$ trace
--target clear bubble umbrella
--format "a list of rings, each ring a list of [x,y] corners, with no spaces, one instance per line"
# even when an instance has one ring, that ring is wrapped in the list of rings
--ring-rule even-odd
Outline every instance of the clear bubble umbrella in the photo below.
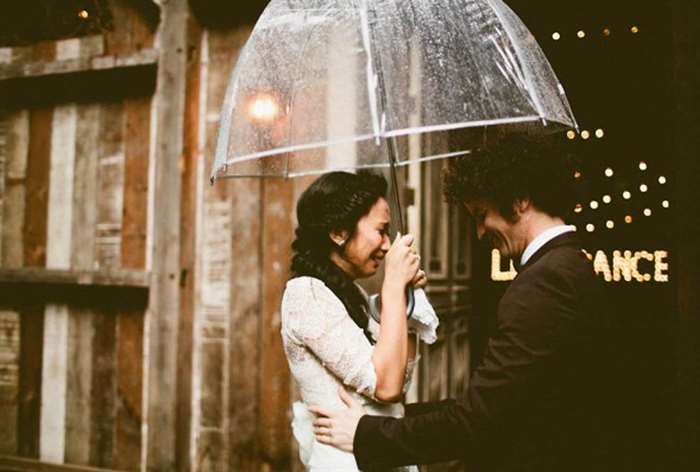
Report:
[[[470,146],[434,153],[425,146],[421,154],[401,152],[400,139],[417,134],[479,132],[492,127],[525,126],[548,132],[577,126],[562,87],[532,34],[510,8],[500,0],[272,0],[260,17],[233,70],[224,103],[211,180],[233,177],[287,177],[366,168],[390,167],[396,204],[400,204],[396,182],[396,166],[469,153]]]

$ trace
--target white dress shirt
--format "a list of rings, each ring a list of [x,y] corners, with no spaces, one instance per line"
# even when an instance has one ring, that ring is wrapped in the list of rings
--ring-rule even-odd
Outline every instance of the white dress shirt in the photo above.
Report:
[[[548,242],[561,234],[572,231],[576,231],[576,227],[571,225],[557,225],[542,232],[535,238],[531,242],[524,251],[521,257],[521,266],[524,266],[531,257],[543,246]]]

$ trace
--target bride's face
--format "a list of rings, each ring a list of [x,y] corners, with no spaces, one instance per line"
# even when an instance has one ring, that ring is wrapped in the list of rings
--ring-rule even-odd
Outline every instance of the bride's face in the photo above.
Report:
[[[334,253],[333,258],[334,262],[353,279],[369,277],[375,274],[391,245],[389,234],[390,214],[388,202],[381,197],[371,208],[369,212],[358,221],[354,235],[345,243],[343,253]]]

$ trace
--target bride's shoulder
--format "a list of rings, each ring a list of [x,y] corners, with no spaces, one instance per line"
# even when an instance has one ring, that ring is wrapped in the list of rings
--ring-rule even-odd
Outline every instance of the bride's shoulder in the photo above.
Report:
[[[300,276],[291,279],[287,282],[284,294],[285,298],[293,297],[298,298],[298,297],[310,299],[323,300],[330,298],[337,298],[333,292],[326,285],[323,281],[317,278],[309,276]]]

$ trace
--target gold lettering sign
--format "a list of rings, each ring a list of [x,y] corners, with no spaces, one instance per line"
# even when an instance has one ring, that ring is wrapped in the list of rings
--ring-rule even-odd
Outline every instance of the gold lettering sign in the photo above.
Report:
[[[664,283],[669,281],[668,272],[669,266],[667,262],[668,252],[664,250],[658,250],[651,252],[644,250],[632,252],[631,250],[613,250],[611,259],[603,250],[596,251],[594,256],[584,250],[585,255],[593,262],[594,272],[602,277],[607,282],[634,282],[645,283],[649,282]],[[497,249],[492,249],[491,279],[495,281],[512,281],[517,274],[513,262],[509,261],[510,265],[507,271],[502,270],[502,259],[500,253]]]

